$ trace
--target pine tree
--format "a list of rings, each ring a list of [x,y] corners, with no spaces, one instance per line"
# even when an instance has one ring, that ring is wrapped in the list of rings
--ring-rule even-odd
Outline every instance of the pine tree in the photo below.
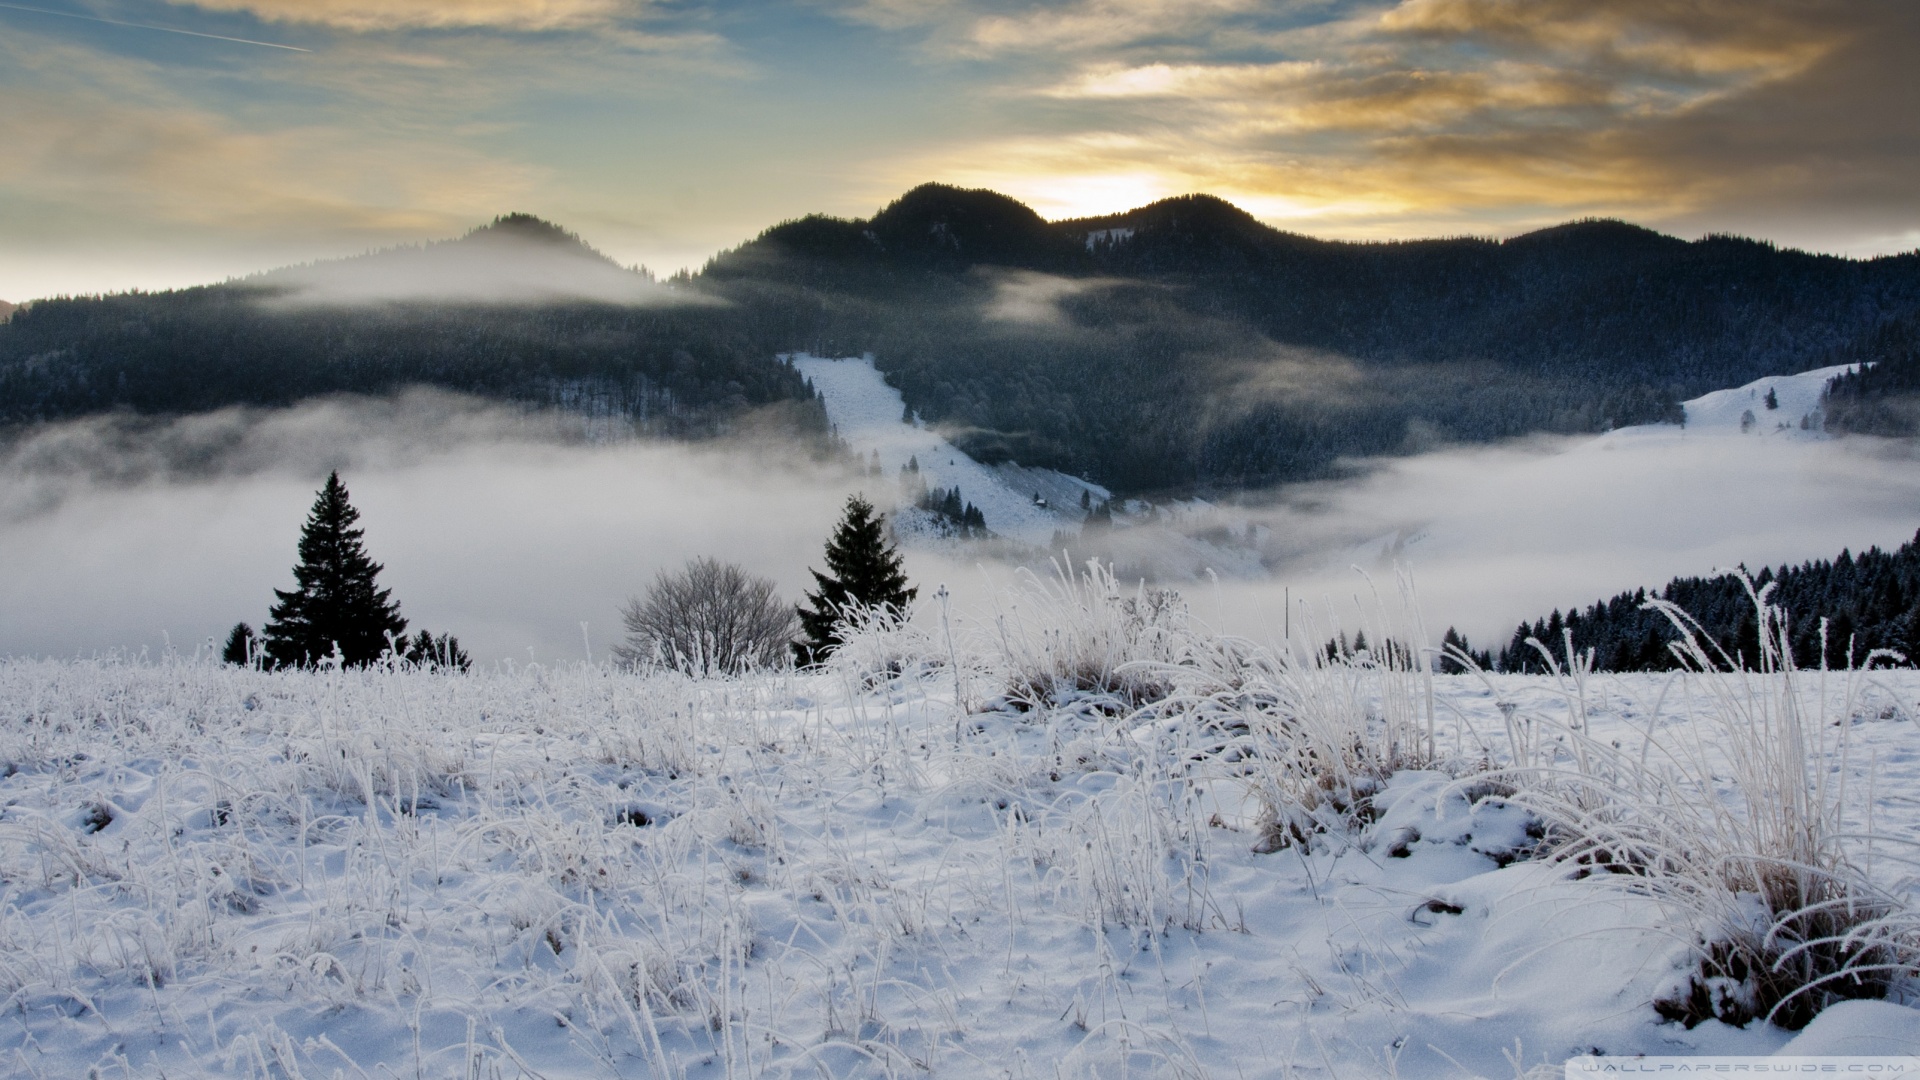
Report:
[[[227,663],[242,666],[251,665],[259,654],[259,640],[250,625],[241,621],[233,627],[223,648],[222,659]]]
[[[836,626],[847,607],[888,607],[897,612],[906,610],[917,594],[917,588],[909,587],[902,569],[902,556],[885,537],[884,525],[871,504],[857,495],[848,498],[843,519],[825,546],[826,575],[812,570],[818,591],[805,593],[807,603],[798,609],[804,640],[794,644],[796,661],[805,664],[823,661],[841,642]]]
[[[347,665],[364,665],[380,657],[389,647],[389,634],[398,639],[408,626],[389,590],[376,588],[375,578],[383,567],[369,559],[362,545],[363,530],[353,527],[359,516],[336,472],[331,474],[316,499],[299,540],[294,591],[275,590],[277,599],[262,634],[266,655],[277,666],[314,665],[337,651]]]
[[[411,641],[404,643],[403,650],[404,659],[421,667],[463,672],[468,671],[471,666],[470,656],[460,645],[458,639],[450,634],[442,634],[436,637],[428,630],[422,628]]]

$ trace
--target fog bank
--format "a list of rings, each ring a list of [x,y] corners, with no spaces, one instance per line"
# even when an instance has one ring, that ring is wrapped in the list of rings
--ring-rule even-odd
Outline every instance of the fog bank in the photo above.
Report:
[[[1503,645],[1517,622],[1643,587],[1743,564],[1750,568],[1836,556],[1842,548],[1893,547],[1913,538],[1920,525],[1920,465],[1908,444],[1874,439],[1815,440],[1663,427],[1630,428],[1597,438],[1536,440],[1496,447],[1461,448],[1377,463],[1359,479],[1297,487],[1250,511],[1250,517],[1272,531],[1265,542],[1276,585],[1294,598],[1338,599],[1347,611],[1364,583],[1355,565],[1389,585],[1393,565],[1409,566],[1433,633],[1455,624],[1480,645]],[[1280,609],[1271,586],[1217,590],[1220,620],[1242,627]]]
[[[0,459],[0,655],[72,655],[114,650],[192,649],[243,620],[259,627],[277,588],[291,588],[297,533],[329,468],[339,468],[361,513],[366,545],[413,626],[456,634],[478,659],[580,659],[586,654],[579,623],[587,622],[596,658],[617,638],[619,603],[646,587],[657,571],[702,554],[739,562],[796,598],[853,482],[761,448],[630,443],[602,447],[563,439],[541,418],[433,393],[386,401],[333,401],[274,413],[231,411],[154,426],[90,420],[48,428]]]
[[[590,655],[602,659],[620,634],[619,604],[694,555],[717,556],[775,580],[784,598],[797,602],[848,493],[864,485],[882,507],[898,496],[896,477],[852,477],[777,446],[584,442],[574,421],[447,394],[416,392],[389,399],[335,399],[282,411],[232,410],[164,422],[111,416],[40,428],[0,449],[0,655],[61,655],[199,647],[242,620],[259,627],[277,588],[291,588],[297,532],[327,471],[338,467],[363,515],[367,546],[413,627],[457,634],[479,660],[574,661]],[[1198,617],[1223,632],[1276,638],[1288,624],[1286,598],[1357,625],[1353,600],[1368,589],[1357,564],[1391,594],[1395,565],[1410,566],[1432,636],[1455,624],[1482,646],[1502,645],[1518,620],[1743,561],[1752,568],[1904,542],[1920,527],[1920,466],[1905,443],[1748,435],[1690,427],[1629,429],[1598,438],[1455,449],[1370,463],[1352,478],[1246,497],[1176,522],[1174,529],[1119,529],[1111,546],[1138,567],[1159,559]],[[1012,570],[1002,546],[909,552],[908,570],[926,597],[948,583],[956,626],[987,625]]]

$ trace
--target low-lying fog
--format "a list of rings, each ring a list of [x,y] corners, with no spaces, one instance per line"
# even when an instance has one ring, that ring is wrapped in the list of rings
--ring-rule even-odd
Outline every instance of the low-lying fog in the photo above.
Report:
[[[277,588],[290,588],[297,532],[328,469],[339,468],[363,517],[367,546],[414,627],[455,633],[479,660],[575,661],[586,655],[583,621],[596,659],[618,638],[618,606],[662,570],[702,553],[742,563],[796,600],[848,493],[862,484],[764,447],[587,444],[555,434],[553,423],[442,394],[417,393],[392,401],[327,402],[272,414],[234,411],[156,425],[101,419],[47,427],[0,451],[0,655],[69,655],[203,646],[241,619],[259,627]],[[1399,537],[1432,632],[1455,623],[1482,645],[1500,645],[1518,619],[1743,560],[1750,566],[1834,555],[1841,547],[1896,546],[1920,527],[1920,467],[1900,446],[1867,440],[1821,443],[1674,435],[1455,450],[1391,462],[1358,479],[1292,490],[1261,508],[1228,512],[1261,525],[1274,576],[1185,586],[1196,612],[1220,629],[1262,637],[1280,632],[1283,588],[1295,599],[1350,598],[1364,585],[1347,567],[1359,562],[1390,588],[1385,550]],[[916,552],[908,568],[925,590],[947,581],[962,607],[982,608],[1008,569]],[[891,481],[867,481],[891,499]]]
[[[283,290],[277,304],[331,306],[399,303],[542,304],[556,302],[590,302],[636,306],[709,305],[719,302],[691,291],[670,289],[639,270],[624,268],[546,224],[501,226],[497,223],[458,240],[437,242],[422,247],[389,249],[358,257],[283,268],[246,279],[244,283]]]
[[[1293,597],[1351,597],[1365,583],[1351,568],[1361,566],[1391,592],[1394,560],[1411,567],[1424,617],[1436,637],[1451,622],[1482,646],[1503,646],[1518,622],[1610,597],[1624,590],[1743,564],[1749,568],[1837,556],[1842,548],[1897,547],[1920,530],[1920,462],[1905,443],[1865,438],[1813,442],[1732,434],[1699,435],[1667,427],[1629,429],[1598,438],[1536,440],[1496,447],[1460,448],[1386,462],[1358,480],[1297,488],[1259,517],[1294,554],[1280,569]],[[1244,626],[1265,597],[1238,598],[1222,589],[1223,622]]]
[[[338,467],[362,518],[366,546],[413,627],[453,633],[480,659],[578,660],[586,654],[580,624],[586,621],[596,658],[615,640],[620,601],[644,588],[658,569],[709,553],[773,577],[794,597],[851,487],[757,449],[630,443],[607,447],[565,440],[511,412],[440,394],[420,393],[397,402],[334,401],[271,414],[230,411],[131,433],[122,421],[86,421],[45,430],[0,461],[0,654],[69,655],[114,649],[192,649],[243,620],[260,627],[276,588],[291,588],[297,536],[327,470]]]

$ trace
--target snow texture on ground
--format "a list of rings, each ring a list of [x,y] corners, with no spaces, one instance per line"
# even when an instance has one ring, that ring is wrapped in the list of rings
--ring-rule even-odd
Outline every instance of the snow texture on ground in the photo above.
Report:
[[[894,496],[902,468],[914,459],[928,487],[959,488],[963,499],[980,508],[991,531],[1021,543],[1045,547],[1056,531],[1077,529],[1083,515],[1080,504],[1082,491],[1097,503],[1111,497],[1106,488],[1053,470],[1028,468],[1010,462],[990,467],[974,460],[932,429],[904,421],[905,406],[899,390],[887,385],[869,357],[831,359],[796,353],[784,358],[823,394],[829,419],[840,436],[865,459],[878,452],[888,496]]]
[[[1920,1013],[1893,1002],[1850,1004],[1803,1031],[1662,1023],[1647,1003],[1681,977],[1688,947],[1659,904],[1605,876],[1579,881],[1519,857],[1525,822],[1498,798],[1471,802],[1439,772],[1403,772],[1390,781],[1376,825],[1346,840],[1258,855],[1244,780],[1233,767],[1177,776],[1181,732],[1068,707],[1041,714],[956,713],[955,693],[978,699],[980,675],[909,664],[898,679],[871,684],[848,672],[702,683],[581,666],[445,674],[375,671],[270,674],[171,659],[157,664],[0,661],[0,1072],[7,1076],[484,1077],[1442,1077],[1552,1075],[1569,1055],[1910,1051]],[[1874,796],[1876,829],[1909,838],[1920,825],[1920,672],[1885,672],[1849,718],[1851,781]],[[1517,716],[1567,716],[1566,687],[1546,678],[1438,679],[1438,739],[1469,758]],[[1596,677],[1586,697],[1594,736],[1626,740],[1699,722],[1705,698],[1655,676]]]

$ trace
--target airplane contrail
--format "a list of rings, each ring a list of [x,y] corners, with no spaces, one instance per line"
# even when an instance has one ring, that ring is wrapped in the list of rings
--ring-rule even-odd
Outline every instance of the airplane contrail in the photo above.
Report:
[[[312,50],[295,46],[192,31],[177,28],[110,19],[89,15],[30,7],[7,3],[0,3],[0,9],[10,10],[77,19],[116,26],[145,29],[228,42],[239,43],[306,53]]]

